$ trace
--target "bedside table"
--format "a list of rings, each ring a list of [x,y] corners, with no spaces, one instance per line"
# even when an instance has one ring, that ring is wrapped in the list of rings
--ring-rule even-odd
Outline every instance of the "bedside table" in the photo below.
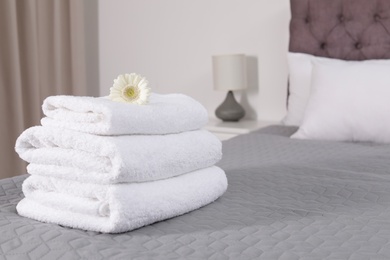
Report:
[[[280,124],[279,122],[265,121],[247,120],[243,119],[237,122],[224,122],[220,120],[216,119],[209,119],[208,123],[203,129],[207,130],[211,132],[217,136],[221,140],[227,140],[231,138],[239,135],[248,133],[267,126]]]

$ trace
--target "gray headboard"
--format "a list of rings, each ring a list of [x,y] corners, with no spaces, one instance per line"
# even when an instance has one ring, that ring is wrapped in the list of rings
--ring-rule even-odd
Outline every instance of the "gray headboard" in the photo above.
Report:
[[[317,56],[329,57],[347,60],[384,59],[390,59],[390,0],[291,0],[291,6],[292,18],[290,24],[290,41],[289,48],[290,52],[298,52],[311,54]]]

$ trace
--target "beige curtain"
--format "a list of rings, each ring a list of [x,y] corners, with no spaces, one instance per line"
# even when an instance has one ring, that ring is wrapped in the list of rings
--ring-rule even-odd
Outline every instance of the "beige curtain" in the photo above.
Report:
[[[0,0],[0,178],[10,177],[26,173],[25,164],[17,155],[14,150],[15,140],[24,129],[40,123],[41,113],[41,105],[44,98],[50,95],[62,94],[85,95],[86,91],[84,43],[83,8],[83,1],[77,0]]]

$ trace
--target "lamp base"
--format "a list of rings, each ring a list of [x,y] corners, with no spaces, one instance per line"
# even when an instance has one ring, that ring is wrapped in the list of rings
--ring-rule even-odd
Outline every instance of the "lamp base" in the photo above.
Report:
[[[215,114],[218,118],[224,121],[231,122],[236,122],[238,121],[245,116],[245,111],[244,109],[235,99],[232,91],[229,91],[223,103],[216,109]]]

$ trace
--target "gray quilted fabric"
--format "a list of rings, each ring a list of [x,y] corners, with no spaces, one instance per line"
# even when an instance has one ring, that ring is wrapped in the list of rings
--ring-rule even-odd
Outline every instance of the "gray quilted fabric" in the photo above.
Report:
[[[219,165],[226,170],[229,181],[229,187],[225,195],[214,203],[193,212],[127,233],[112,235],[65,228],[20,217],[15,213],[15,205],[22,197],[21,184],[25,176],[0,181],[0,259],[186,259],[373,259],[390,259],[390,145],[380,145],[292,140],[287,137],[296,129],[278,126],[234,138],[223,143],[224,158]]]

